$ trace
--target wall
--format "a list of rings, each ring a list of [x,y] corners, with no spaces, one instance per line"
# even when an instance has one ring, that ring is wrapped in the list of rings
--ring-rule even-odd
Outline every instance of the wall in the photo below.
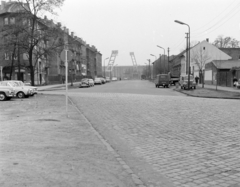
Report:
[[[98,52],[97,51],[96,57],[97,71],[97,76],[99,77],[103,77],[102,66],[102,54]]]
[[[202,49],[202,54],[205,54],[207,58],[204,58],[207,60],[203,63],[205,63],[205,65],[213,60],[227,60],[231,59],[231,56],[228,55],[222,51],[218,49],[218,48],[211,44],[206,41],[202,41],[202,42],[198,44],[190,50],[190,57],[191,61],[190,64],[191,68],[193,65],[194,67],[195,72],[199,72],[199,68],[196,64],[193,59],[194,58],[194,54],[196,54],[200,55]],[[203,69],[205,69],[204,66]]]

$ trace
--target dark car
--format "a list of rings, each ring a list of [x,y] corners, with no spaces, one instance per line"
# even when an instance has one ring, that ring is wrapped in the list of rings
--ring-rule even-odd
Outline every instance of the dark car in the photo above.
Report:
[[[90,87],[89,79],[85,78],[83,79],[82,79],[79,85],[79,88],[86,87]]]
[[[170,75],[168,74],[158,74],[156,77],[155,82],[154,80],[156,88],[159,88],[161,86],[165,88],[166,87],[168,87],[169,88],[171,84],[171,82]]]

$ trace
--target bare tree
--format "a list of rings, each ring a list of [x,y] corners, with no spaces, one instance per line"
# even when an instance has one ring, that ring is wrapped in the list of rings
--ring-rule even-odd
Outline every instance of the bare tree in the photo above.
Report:
[[[239,48],[240,46],[239,47],[240,42],[234,38],[228,37],[224,37],[223,35],[219,35],[215,40],[213,43],[213,45],[214,45],[219,48]]]
[[[23,24],[22,31],[21,44],[21,48],[26,52],[28,57],[29,65],[31,80],[31,84],[34,85],[34,72],[35,68],[34,59],[39,58],[37,57],[35,58],[34,54],[36,50],[37,47],[46,39],[46,35],[48,35],[49,31],[49,27],[45,25],[40,17],[42,14],[47,12],[53,14],[57,14],[54,11],[55,8],[58,8],[63,4],[64,0],[18,0],[17,5],[22,9],[18,12],[21,17]]]
[[[199,71],[199,75],[201,76],[202,84],[202,88],[204,88],[204,83],[205,71],[205,67],[206,63],[212,58],[208,55],[207,51],[203,50],[205,49],[201,47],[201,48],[193,50],[191,53],[191,62],[192,60],[197,67],[198,67]]]

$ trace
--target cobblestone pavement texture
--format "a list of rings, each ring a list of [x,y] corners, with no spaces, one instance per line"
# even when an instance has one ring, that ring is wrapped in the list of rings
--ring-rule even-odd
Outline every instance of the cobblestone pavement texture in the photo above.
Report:
[[[98,131],[108,140],[127,162],[134,171],[138,171],[138,175],[150,186],[166,186],[172,183],[176,186],[181,187],[240,187],[240,130],[239,115],[240,109],[238,100],[229,100],[187,97],[163,96],[127,94],[76,93],[71,95],[71,98],[78,107]],[[159,178],[152,178],[145,173],[147,166],[153,170],[148,169],[150,174],[156,174]],[[137,159],[146,165],[135,163]],[[166,178],[171,183],[161,182]],[[126,151],[122,151],[125,147]]]
[[[58,96],[38,95],[38,96],[22,100],[16,99],[0,103],[0,186],[3,187],[63,187],[133,187],[138,186],[134,182],[129,174],[112,153],[108,151],[106,147],[93,132],[89,125],[88,120],[81,114],[69,103],[69,118],[66,118],[64,96]],[[139,180],[136,176],[134,180]]]

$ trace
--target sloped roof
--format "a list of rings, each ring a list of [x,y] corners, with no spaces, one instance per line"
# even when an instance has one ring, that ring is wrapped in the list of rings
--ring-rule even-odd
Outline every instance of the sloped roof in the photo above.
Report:
[[[174,55],[174,58],[171,59],[170,62],[177,58],[177,57],[182,56],[183,56],[184,53],[186,53],[186,49],[184,50],[180,53],[178,55]],[[199,41],[198,43],[191,47],[189,48],[191,49],[198,45],[199,44],[201,43]]]
[[[26,4],[19,5],[21,4],[15,1],[9,1],[11,2],[7,2],[3,4],[3,2],[1,5],[0,14],[7,13],[15,13],[23,11],[25,11],[26,8],[27,10],[28,8],[26,5]],[[25,9],[24,8],[21,6],[25,6]]]
[[[240,48],[219,48],[219,49],[227,54],[232,57],[233,60],[237,60],[240,59]]]
[[[219,69],[230,69],[234,67],[240,67],[240,60],[213,60],[213,64]]]

